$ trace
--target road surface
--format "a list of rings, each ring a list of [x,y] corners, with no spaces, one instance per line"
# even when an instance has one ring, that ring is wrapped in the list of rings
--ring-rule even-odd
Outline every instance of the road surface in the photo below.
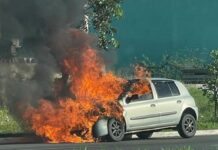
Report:
[[[94,143],[72,144],[45,144],[41,143],[29,144],[6,144],[0,145],[0,149],[3,150],[106,150],[110,149],[117,150],[172,150],[176,149],[181,150],[218,150],[218,135],[212,135],[208,136],[197,136],[193,138],[189,139],[183,139],[179,137],[157,138],[153,138],[146,140],[135,139],[122,141],[123,142],[108,142]]]

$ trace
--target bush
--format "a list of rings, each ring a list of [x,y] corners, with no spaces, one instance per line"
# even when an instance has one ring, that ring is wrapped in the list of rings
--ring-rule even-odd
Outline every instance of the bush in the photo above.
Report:
[[[0,107],[0,134],[11,133],[20,133],[24,132],[23,123],[20,121],[16,119],[11,115],[10,114],[7,108],[8,107]]]
[[[196,102],[197,107],[198,105],[199,112],[198,129],[218,129],[218,122],[214,116],[214,106],[213,102],[210,101],[207,97],[203,95],[203,91],[200,89],[194,87],[190,87],[188,88],[190,93],[194,98]]]

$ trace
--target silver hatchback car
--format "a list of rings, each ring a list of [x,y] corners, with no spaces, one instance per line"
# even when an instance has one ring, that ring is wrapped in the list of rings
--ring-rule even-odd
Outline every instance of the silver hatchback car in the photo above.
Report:
[[[185,138],[189,138],[194,136],[196,132],[196,122],[198,118],[198,109],[193,98],[189,93],[185,86],[180,82],[175,80],[160,78],[153,78],[149,81],[150,83],[151,93],[143,95],[139,98],[136,94],[131,97],[127,97],[127,91],[131,89],[131,85],[140,81],[137,79],[129,80],[126,89],[119,98],[119,101],[122,106],[124,110],[123,115],[124,121],[122,122],[113,118],[108,118],[106,117],[99,119],[93,127],[93,136],[97,138],[102,137],[108,137],[114,141],[121,141],[124,137],[132,134],[136,134],[139,138],[144,139],[150,138],[154,132],[159,131],[163,129],[172,129],[177,130],[181,137]]]

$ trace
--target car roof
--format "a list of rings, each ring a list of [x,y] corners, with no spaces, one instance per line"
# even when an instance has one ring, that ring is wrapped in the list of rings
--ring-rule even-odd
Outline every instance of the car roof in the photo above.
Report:
[[[173,79],[163,78],[149,78],[153,81],[177,81]],[[129,80],[130,81],[138,81],[140,79],[135,79],[137,78]]]
[[[173,79],[163,78],[151,78],[152,81],[160,81],[158,80],[164,81],[162,80],[167,81],[177,81]]]

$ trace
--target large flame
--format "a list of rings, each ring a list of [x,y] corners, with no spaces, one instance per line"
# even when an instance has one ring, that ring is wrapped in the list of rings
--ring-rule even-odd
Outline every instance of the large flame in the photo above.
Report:
[[[69,57],[64,60],[63,66],[66,72],[70,74],[69,84],[70,92],[75,95],[76,98],[66,97],[68,98],[60,98],[56,103],[52,102],[42,99],[39,104],[38,108],[36,108],[29,106],[25,113],[24,118],[28,120],[31,124],[33,129],[36,133],[38,135],[48,138],[49,141],[57,143],[58,142],[93,142],[92,133],[92,128],[93,124],[97,121],[99,117],[104,116],[122,118],[122,108],[119,104],[117,100],[118,96],[122,93],[123,89],[123,84],[126,83],[126,80],[117,77],[110,72],[105,74],[104,70],[104,66],[102,62],[94,49],[87,48],[82,55],[82,59],[83,61],[81,66],[78,66],[74,60]]]
[[[76,143],[83,142],[93,142],[94,140],[92,136],[92,128],[96,121],[102,116],[113,117],[118,119],[122,119],[123,110],[117,99],[120,94],[124,91],[124,86],[127,82],[127,80],[117,77],[111,72],[105,72],[105,67],[103,62],[95,50],[88,46],[79,54],[81,62],[79,63],[76,57],[70,55],[65,58],[61,64],[63,70],[63,74],[67,74],[68,78],[66,83],[62,82],[58,82],[54,91],[57,99],[55,102],[44,99],[41,99],[37,108],[30,105],[27,108],[24,114],[24,119],[26,119],[31,126],[33,131],[35,131],[37,135],[44,137],[49,142],[55,143],[64,142],[72,142]],[[135,86],[134,94],[139,94],[151,91],[147,82],[139,82],[141,83]],[[62,92],[68,90],[68,94],[61,95]],[[62,84],[67,84],[64,89]]]

